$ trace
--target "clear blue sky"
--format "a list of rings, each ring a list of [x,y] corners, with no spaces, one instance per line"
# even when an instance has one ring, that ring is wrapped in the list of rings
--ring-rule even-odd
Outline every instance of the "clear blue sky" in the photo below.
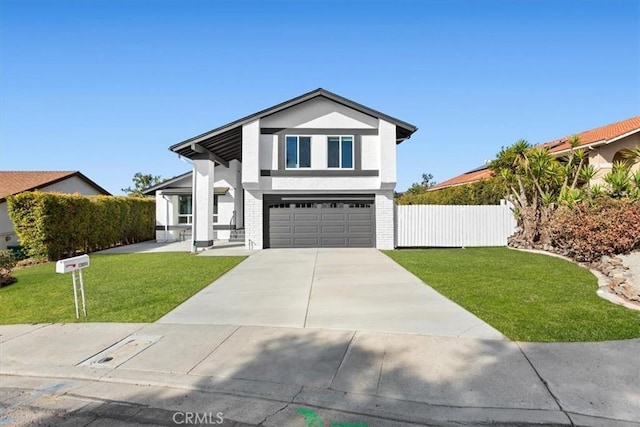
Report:
[[[128,185],[137,171],[170,177],[189,169],[167,146],[313,89],[321,87],[416,125],[420,130],[398,149],[398,190],[404,190],[428,171],[440,182],[482,164],[501,148],[523,138],[539,143],[640,114],[640,14],[638,1],[603,0],[507,1],[242,1],[144,0],[134,1],[0,0],[0,170],[79,170],[115,194]]]

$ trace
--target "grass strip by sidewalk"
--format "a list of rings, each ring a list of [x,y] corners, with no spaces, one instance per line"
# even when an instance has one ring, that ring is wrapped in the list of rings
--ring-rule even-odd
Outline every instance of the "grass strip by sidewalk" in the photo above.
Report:
[[[96,322],[153,322],[231,269],[247,257],[200,257],[187,253],[152,253],[148,254],[130,254],[90,255],[91,265],[83,270],[87,305],[87,318],[81,316],[79,321]],[[55,263],[47,263],[15,271],[14,275],[19,281],[7,287],[0,288],[0,324],[64,322],[76,322],[71,274],[55,274]]]
[[[640,337],[640,312],[615,305],[596,296],[597,280],[588,270],[567,261],[540,254],[534,254],[502,248],[467,248],[463,249],[427,249],[384,251],[387,255],[439,292],[468,310],[500,331],[512,340],[542,342],[566,342],[614,340]]]

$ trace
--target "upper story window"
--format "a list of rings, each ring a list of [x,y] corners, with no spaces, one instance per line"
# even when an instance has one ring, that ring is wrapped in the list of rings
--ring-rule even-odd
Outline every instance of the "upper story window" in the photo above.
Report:
[[[311,168],[311,136],[292,136],[286,135],[286,168]]]
[[[353,136],[328,136],[328,168],[336,168],[353,169]]]

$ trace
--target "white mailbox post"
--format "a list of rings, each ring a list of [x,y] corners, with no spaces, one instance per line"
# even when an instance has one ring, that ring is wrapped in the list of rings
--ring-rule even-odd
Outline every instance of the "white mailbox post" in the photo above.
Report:
[[[90,265],[89,255],[82,255],[57,261],[56,264],[56,273],[66,273],[71,272],[73,285],[75,305],[76,314],[76,318],[79,318],[79,313],[77,289],[76,271],[78,273],[79,279],[79,284],[82,302],[83,313],[86,318],[86,310],[84,288],[82,270]]]

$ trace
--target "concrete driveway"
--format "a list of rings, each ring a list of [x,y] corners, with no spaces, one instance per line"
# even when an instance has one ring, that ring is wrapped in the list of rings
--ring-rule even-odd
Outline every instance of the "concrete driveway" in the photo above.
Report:
[[[160,319],[158,323],[186,324],[245,325],[358,330],[423,334],[445,336],[464,336],[488,339],[505,339],[502,334],[464,309],[438,293],[376,249],[321,249],[268,249],[254,254],[231,271]]]

